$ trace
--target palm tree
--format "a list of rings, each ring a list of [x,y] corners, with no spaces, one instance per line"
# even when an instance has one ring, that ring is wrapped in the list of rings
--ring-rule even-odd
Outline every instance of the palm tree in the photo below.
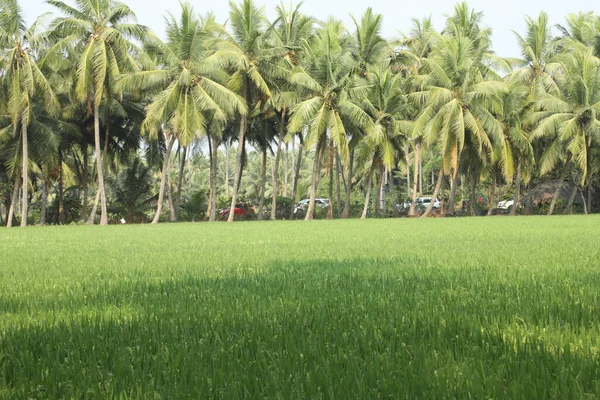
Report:
[[[307,142],[316,146],[309,206],[306,215],[307,220],[313,219],[314,208],[320,170],[320,157],[329,137],[330,142],[336,146],[344,159],[348,159],[348,139],[346,133],[346,128],[367,133],[374,131],[375,125],[369,115],[350,98],[364,93],[368,90],[368,85],[355,79],[352,73],[355,65],[348,47],[344,43],[344,29],[340,21],[330,20],[306,49],[307,55],[305,66],[294,68],[289,80],[306,94],[307,99],[293,108],[288,128],[290,132],[300,132],[307,126]]]
[[[38,33],[41,22],[39,18],[31,27],[27,28],[17,0],[1,0],[0,5],[0,47],[2,54],[0,58],[0,76],[7,81],[8,94],[7,110],[10,117],[13,131],[17,132],[20,126],[21,132],[22,156],[22,206],[21,227],[27,226],[28,206],[29,172],[29,147],[28,128],[32,122],[35,102],[39,100],[46,112],[56,113],[60,107],[55,94],[35,59],[44,43],[44,37]]]
[[[115,178],[106,180],[111,190],[112,196],[116,204],[116,211],[125,214],[125,219],[128,223],[132,223],[135,215],[143,212],[150,208],[151,204],[156,198],[152,191],[152,180],[151,169],[142,163],[138,157]]]
[[[76,94],[80,100],[91,105],[94,121],[95,154],[98,179],[98,189],[100,193],[101,214],[100,225],[108,225],[107,205],[104,181],[103,154],[100,142],[100,105],[105,98],[109,101],[116,93],[116,79],[122,74],[140,69],[138,64],[131,54],[135,52],[135,47],[129,39],[142,40],[148,32],[147,27],[128,22],[135,19],[135,15],[129,7],[113,0],[78,0],[75,8],[59,0],[48,0],[48,3],[56,7],[64,16],[56,19],[53,24],[53,34],[59,39],[48,54],[53,56],[57,53],[61,54],[68,45],[78,49]],[[109,124],[106,120],[106,130],[108,138]]]
[[[560,89],[560,93],[557,97],[550,94],[541,95],[536,104],[537,112],[533,113],[531,118],[533,122],[538,124],[532,135],[537,138],[546,137],[552,138],[552,143],[547,148],[540,162],[541,173],[546,173],[553,169],[562,156],[562,150],[566,148],[567,154],[564,171],[560,174],[560,185],[564,181],[568,168],[569,163],[573,160],[578,170],[579,182],[583,187],[590,182],[592,171],[591,149],[600,131],[600,123],[597,116],[600,111],[600,60],[593,54],[593,49],[578,45],[570,51],[557,56],[557,62],[553,75]],[[553,212],[558,193],[558,188],[550,207],[549,214]]]
[[[217,50],[218,41],[223,34],[223,28],[215,22],[214,16],[199,17],[195,14],[192,6],[186,3],[181,3],[181,16],[177,18],[171,14],[166,18],[168,40],[165,44],[155,38],[148,42],[148,52],[156,57],[159,65],[164,65],[164,69],[135,72],[123,77],[120,82],[122,88],[132,90],[141,89],[147,93],[157,93],[148,106],[142,128],[154,138],[162,131],[166,144],[157,210],[152,223],[158,223],[162,207],[166,179],[169,172],[169,163],[172,145],[176,139],[182,146],[189,146],[198,135],[205,134],[210,120],[223,125],[234,112],[245,115],[247,111],[243,99],[225,86],[222,82],[227,78],[220,66],[226,62]]]

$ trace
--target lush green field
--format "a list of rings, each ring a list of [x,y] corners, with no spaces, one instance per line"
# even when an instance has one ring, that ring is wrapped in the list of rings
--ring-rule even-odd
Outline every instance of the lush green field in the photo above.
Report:
[[[185,224],[154,226],[69,227],[0,230],[0,398],[226,398],[333,398],[338,399],[361,398],[600,398],[600,217],[506,218],[337,221],[214,224]]]

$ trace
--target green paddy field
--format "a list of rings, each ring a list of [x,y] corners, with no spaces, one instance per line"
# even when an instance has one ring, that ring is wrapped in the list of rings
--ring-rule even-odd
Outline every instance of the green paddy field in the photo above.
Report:
[[[458,219],[219,223],[95,227],[83,226],[0,229],[0,399],[215,399],[444,399],[563,399],[600,397],[600,216],[578,217],[503,217]]]

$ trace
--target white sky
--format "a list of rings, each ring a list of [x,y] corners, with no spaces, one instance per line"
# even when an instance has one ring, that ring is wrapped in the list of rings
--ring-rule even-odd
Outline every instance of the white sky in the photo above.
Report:
[[[351,31],[353,27],[349,14],[359,18],[367,7],[372,7],[374,11],[384,15],[384,37],[389,38],[397,37],[399,32],[408,31],[412,18],[421,18],[431,15],[436,29],[442,30],[445,19],[444,15],[452,12],[455,2],[444,0],[413,0],[409,1],[381,0],[360,1],[354,0],[306,0],[302,9],[304,13],[323,20],[332,15],[342,20]],[[511,29],[523,34],[525,26],[524,18],[527,14],[535,18],[541,10],[547,11],[552,26],[558,23],[563,24],[565,15],[573,12],[593,10],[593,2],[589,0],[570,0],[566,1],[550,0],[470,0],[469,5],[476,10],[484,12],[484,25],[493,28],[493,48],[499,55],[507,57],[516,57],[520,55]],[[179,8],[179,1],[175,0],[160,1],[154,0],[124,0],[137,14],[139,23],[149,26],[162,37],[164,31],[163,16],[167,9],[176,15]],[[226,0],[215,0],[211,2],[204,1],[200,2],[191,1],[197,12],[203,14],[208,11],[213,11],[221,23],[226,21],[230,3]],[[33,21],[38,14],[53,10],[42,0],[20,0],[28,21]],[[269,18],[273,18],[275,7],[281,0],[256,0],[257,4],[266,6]],[[71,0],[66,0],[68,4],[73,4]],[[285,4],[289,4],[289,0],[284,0]]]

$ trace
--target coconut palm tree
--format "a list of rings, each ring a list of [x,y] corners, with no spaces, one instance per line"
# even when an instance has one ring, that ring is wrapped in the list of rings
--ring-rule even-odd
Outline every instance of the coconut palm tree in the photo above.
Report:
[[[306,94],[307,99],[293,108],[288,128],[290,132],[300,132],[307,126],[307,143],[316,145],[309,207],[305,219],[309,220],[313,218],[320,166],[320,158],[328,140],[337,147],[342,157],[348,160],[348,139],[345,128],[355,131],[368,133],[374,131],[375,125],[368,114],[352,100],[352,96],[365,95],[369,85],[356,79],[353,73],[355,66],[349,49],[344,42],[345,29],[339,21],[329,20],[306,49],[307,55],[305,66],[294,68],[289,81]]]
[[[10,117],[13,131],[21,130],[22,160],[21,175],[22,186],[21,227],[27,226],[29,177],[29,140],[28,129],[32,122],[35,102],[39,101],[45,111],[49,113],[57,113],[60,106],[53,90],[36,61],[36,56],[39,55],[40,47],[44,45],[44,36],[39,33],[42,21],[38,19],[31,27],[26,27],[24,17],[17,0],[1,0],[0,5],[0,75],[7,83],[7,111]]]
[[[172,146],[176,139],[182,146],[189,146],[198,135],[204,135],[211,120],[223,124],[235,113],[245,115],[247,110],[242,98],[223,84],[227,77],[220,66],[226,62],[217,50],[218,41],[224,34],[223,27],[216,23],[213,16],[197,17],[192,6],[182,2],[180,17],[169,14],[166,20],[167,27],[166,32],[168,40],[164,43],[154,36],[148,42],[148,52],[165,68],[146,71],[134,72],[123,77],[119,83],[124,90],[142,90],[148,94],[155,93],[146,111],[146,117],[142,125],[144,131],[155,137],[160,133],[164,134],[166,144],[157,210],[152,223],[158,223],[162,207],[166,179],[169,173],[169,163]]]
[[[121,74],[139,70],[139,63],[131,54],[136,54],[136,48],[131,40],[142,40],[148,32],[147,28],[134,22],[136,16],[129,7],[113,0],[87,0],[77,1],[75,8],[60,0],[48,0],[48,3],[57,8],[64,16],[57,18],[53,23],[53,34],[57,39],[48,56],[64,55],[66,46],[74,48],[78,53],[76,84],[76,94],[80,101],[90,103],[94,119],[94,130],[95,152],[98,180],[98,189],[100,193],[101,214],[100,225],[108,224],[106,195],[104,181],[103,152],[101,148],[100,131],[100,107],[103,100],[110,100],[116,93],[116,80]],[[105,124],[108,136],[109,123]]]

